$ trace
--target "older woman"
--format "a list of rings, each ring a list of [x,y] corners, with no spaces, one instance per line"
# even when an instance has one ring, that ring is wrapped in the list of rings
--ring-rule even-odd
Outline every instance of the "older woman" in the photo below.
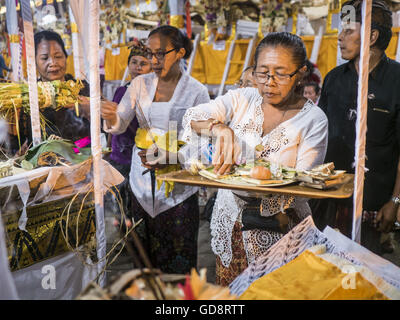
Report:
[[[150,125],[152,135],[162,135],[171,130],[170,125],[174,126],[180,137],[182,126],[182,119],[186,110],[201,103],[210,102],[207,88],[182,70],[182,59],[188,59],[192,50],[192,42],[176,28],[171,26],[162,26],[150,32],[148,40],[148,58],[151,62],[154,72],[136,77],[133,81],[119,104],[108,102],[103,103],[101,113],[106,122],[107,131],[114,134],[123,133],[134,118],[138,119],[140,128],[146,128]],[[154,169],[146,172],[142,165],[150,169],[165,167],[165,163],[160,165],[149,153],[134,146],[130,176],[130,185],[133,192],[134,217],[145,219],[147,251],[154,266],[167,273],[186,273],[197,264],[197,239],[199,220],[199,211],[197,193],[197,188],[177,185],[169,196],[165,196],[165,185],[160,190],[156,190]]]
[[[81,147],[86,146],[90,140],[90,125],[88,108],[89,104],[88,99],[85,97],[90,95],[88,82],[83,81],[84,87],[80,93],[81,97],[80,116],[77,116],[74,108],[63,108],[57,111],[50,107],[45,109],[42,113],[46,120],[46,125],[45,132],[47,136],[53,134],[66,139],[74,141]],[[61,80],[61,81],[74,80],[70,74],[66,74],[67,53],[65,49],[63,40],[59,34],[52,31],[46,30],[34,34],[36,68],[39,74],[38,81],[48,81]],[[32,141],[31,132],[31,124],[29,115],[25,114],[21,114],[20,124],[22,141],[26,140],[28,144]]]
[[[271,33],[264,38],[257,47],[255,55],[254,79],[257,83],[257,88],[244,88],[233,90],[211,102],[189,109],[183,118],[184,137],[188,142],[196,140],[198,134],[211,136],[216,139],[212,161],[215,172],[222,175],[230,171],[233,163],[254,159],[256,146],[262,145],[261,157],[272,162],[300,169],[309,169],[323,162],[326,150],[328,122],[325,115],[316,105],[302,96],[301,80],[305,72],[306,52],[304,45],[299,37],[288,33]],[[299,221],[311,213],[305,199],[296,199],[282,195],[256,198],[227,190],[219,189],[211,220],[212,248],[217,257],[217,284],[228,285],[255,259],[268,249]],[[243,217],[252,210],[256,210],[258,217],[271,217],[279,222],[279,230],[266,230],[247,228],[243,231]],[[207,144],[209,138],[203,138]],[[186,153],[182,149],[182,157]]]

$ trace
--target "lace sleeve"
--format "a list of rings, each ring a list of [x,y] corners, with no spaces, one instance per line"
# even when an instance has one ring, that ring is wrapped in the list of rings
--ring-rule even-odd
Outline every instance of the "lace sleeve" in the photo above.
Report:
[[[240,93],[236,90],[231,90],[223,96],[218,97],[208,103],[204,103],[192,108],[189,108],[184,115],[182,123],[184,132],[183,137],[184,141],[188,142],[192,134],[191,121],[203,121],[211,119],[215,119],[228,124],[231,120],[234,113],[237,108],[240,97]]]
[[[204,103],[192,108],[187,109],[182,121],[183,133],[181,137],[182,140],[187,143],[185,147],[180,149],[180,163],[188,170],[194,161],[200,161],[204,164],[209,164],[211,161],[211,156],[210,143],[208,135],[199,135],[192,130],[191,123],[193,121],[205,121],[211,119],[215,119],[227,124],[231,121],[238,99],[237,100],[238,94],[234,91],[230,91],[226,94],[208,103]]]
[[[312,127],[310,129],[299,144],[296,164],[296,168],[306,170],[310,169],[324,162],[324,160],[327,148],[328,130],[328,121],[325,115],[321,113],[321,115],[315,123],[311,123]]]

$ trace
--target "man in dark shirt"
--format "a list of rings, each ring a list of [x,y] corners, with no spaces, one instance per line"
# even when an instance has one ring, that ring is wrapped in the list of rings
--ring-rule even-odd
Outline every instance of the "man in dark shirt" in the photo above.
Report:
[[[384,52],[388,45],[392,35],[391,31],[392,23],[391,13],[383,0],[374,0],[372,8],[369,69],[368,98],[365,175],[363,201],[363,220],[361,232],[361,244],[376,253],[381,254],[380,239],[381,232],[389,232],[393,227],[399,205],[400,183],[399,149],[400,145],[400,64],[388,58]],[[325,78],[320,98],[319,105],[325,112],[329,121],[329,136],[326,162],[334,162],[336,168],[346,170],[354,174],[356,125],[358,68],[360,57],[361,33],[361,0],[352,0],[342,4],[354,6],[356,13],[356,22],[353,28],[344,25],[344,29],[338,37],[342,58],[350,61],[329,72]],[[350,236],[351,232],[351,220],[353,209],[353,198],[339,201],[329,200],[320,202],[318,207],[314,207],[313,213],[317,226],[322,227],[327,224],[340,228],[343,233]]]

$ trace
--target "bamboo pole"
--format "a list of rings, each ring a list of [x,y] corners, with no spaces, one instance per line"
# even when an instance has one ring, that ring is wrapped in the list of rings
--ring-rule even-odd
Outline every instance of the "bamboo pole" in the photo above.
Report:
[[[90,89],[90,108],[91,130],[91,148],[93,160],[94,197],[95,203],[96,221],[97,255],[99,260],[98,269],[99,273],[103,271],[105,264],[104,258],[106,255],[106,245],[104,217],[104,203],[102,187],[103,182],[102,167],[102,153],[100,135],[100,88],[99,65],[98,53],[99,49],[99,0],[90,0],[89,5],[89,38],[88,40],[89,56],[94,58],[90,59],[89,71]],[[104,287],[105,281],[105,275],[103,274],[99,279],[99,285]]]
[[[365,151],[367,124],[368,85],[369,67],[370,38],[371,26],[371,20],[372,0],[364,0],[362,6],[361,44],[359,67],[358,89],[357,104],[356,139],[355,162],[355,175],[354,188],[353,211],[352,240],[360,243],[361,239],[361,225],[362,219],[363,197],[364,178],[365,166]]]
[[[12,72],[12,76],[11,80],[14,82],[20,81],[19,77],[20,63],[19,64],[20,58],[20,38],[18,24],[16,8],[15,0],[6,0],[6,7],[7,9],[6,14],[6,18],[7,30],[9,35],[10,41],[10,49]]]
[[[29,93],[30,111],[32,130],[32,138],[34,146],[41,142],[41,132],[39,110],[38,100],[37,79],[35,56],[35,51],[33,30],[32,21],[32,14],[29,0],[21,0],[21,10],[23,21],[26,50],[27,69],[28,79]]]

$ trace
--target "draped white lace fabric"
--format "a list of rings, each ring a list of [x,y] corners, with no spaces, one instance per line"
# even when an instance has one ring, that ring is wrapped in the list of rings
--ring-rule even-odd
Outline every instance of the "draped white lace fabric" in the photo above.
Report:
[[[308,100],[300,112],[290,119],[283,122],[268,134],[262,137],[263,129],[264,115],[262,107],[262,98],[256,88],[244,88],[230,91],[226,94],[208,103],[191,108],[185,113],[182,124],[184,129],[182,137],[189,144],[200,144],[200,150],[209,143],[208,138],[198,137],[191,129],[191,121],[214,119],[221,121],[230,126],[234,132],[241,148],[241,152],[237,161],[242,161],[254,159],[256,153],[254,148],[261,143],[265,148],[260,154],[265,160],[300,169],[309,169],[323,162],[326,153],[328,124],[326,116],[321,109]],[[231,240],[233,227],[236,221],[241,221],[241,214],[246,202],[238,198],[232,191],[220,189],[215,202],[211,223],[212,247],[214,253],[220,257],[223,265],[227,268],[232,261]],[[267,250],[283,236],[279,233],[257,230],[243,231],[243,239],[249,264]],[[311,213],[305,199],[279,195],[262,198],[263,208],[261,215],[270,216],[290,207],[295,208],[300,218],[304,218]],[[235,194],[250,195],[235,190]],[[191,158],[198,156],[192,153]]]
[[[114,134],[120,134],[124,132],[133,119],[136,115],[141,128],[146,128],[146,121],[151,128],[151,132],[161,135],[166,133],[169,130],[178,130],[178,140],[182,132],[182,118],[188,108],[210,101],[206,87],[186,73],[183,73],[176,87],[172,97],[169,102],[153,102],[158,82],[158,77],[153,73],[148,74],[139,76],[134,79],[123,97],[117,109],[117,122],[112,128],[108,128],[106,122],[104,126],[105,131]],[[146,169],[142,167],[140,158],[138,155],[139,149],[134,145],[132,156],[132,161],[130,175],[130,184],[132,191],[140,204],[150,216],[154,217],[163,212],[179,204],[197,192],[198,188],[175,184],[174,189],[167,199],[165,196],[165,186],[163,184],[160,190],[155,190],[153,198],[151,177],[149,172],[144,175],[141,173]],[[135,109],[139,103],[146,119],[143,119],[142,114]]]

